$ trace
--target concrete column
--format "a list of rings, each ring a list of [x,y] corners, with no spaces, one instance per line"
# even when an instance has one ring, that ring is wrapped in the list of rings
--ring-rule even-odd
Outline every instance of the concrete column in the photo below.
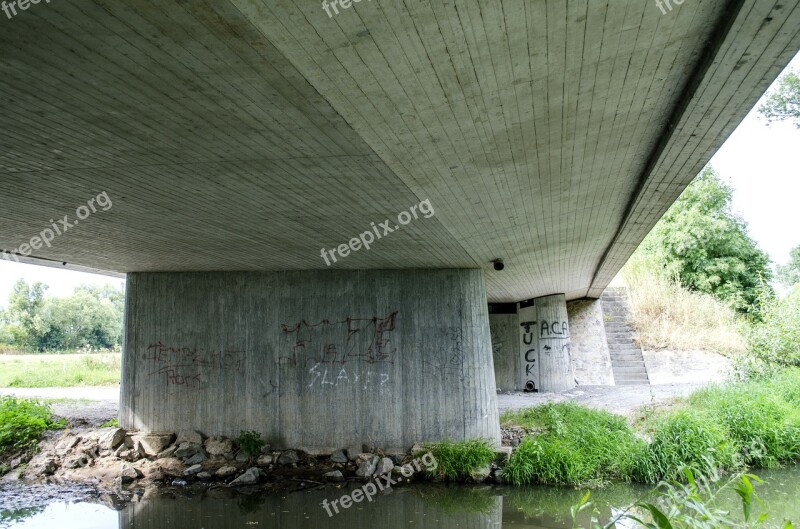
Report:
[[[575,387],[575,379],[571,359],[571,346],[565,294],[558,294],[534,299],[537,316],[541,391],[548,392],[557,392],[569,390]]]
[[[492,339],[492,350],[496,380],[497,390],[510,391],[521,390],[519,375],[520,370],[519,339],[519,320],[515,304],[501,305],[501,310],[497,309],[498,305],[490,305],[489,319]]]
[[[387,449],[406,450],[415,442],[485,438],[499,441],[499,426],[486,294],[481,270],[387,270],[381,271],[321,271],[258,273],[134,273],[128,275],[120,418],[123,427],[152,431],[197,430],[208,435],[237,436],[241,430],[257,430],[274,447],[302,448],[319,454],[365,442]]]
[[[529,301],[518,304],[519,338],[519,351],[518,362],[519,366],[517,384],[517,391],[540,392],[541,386],[537,317],[537,307]]]

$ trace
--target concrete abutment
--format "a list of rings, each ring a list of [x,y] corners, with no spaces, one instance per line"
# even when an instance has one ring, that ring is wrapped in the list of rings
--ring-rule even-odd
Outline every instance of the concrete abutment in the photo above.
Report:
[[[256,430],[275,447],[301,448],[316,454],[366,442],[385,449],[407,450],[415,442],[487,438],[499,443],[499,426],[485,286],[481,270],[394,270],[390,271],[313,271],[262,273],[132,273],[128,275],[120,419],[123,427],[151,431],[199,430],[207,435],[237,436],[241,430]]]

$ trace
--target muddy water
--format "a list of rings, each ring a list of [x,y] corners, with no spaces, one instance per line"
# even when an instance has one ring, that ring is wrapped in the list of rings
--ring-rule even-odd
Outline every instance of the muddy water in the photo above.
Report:
[[[560,528],[571,527],[569,508],[582,496],[580,491],[569,489],[535,488],[415,486],[391,491],[368,502],[364,500],[329,516],[321,503],[337,499],[349,489],[329,488],[286,494],[243,494],[228,490],[190,491],[179,489],[164,489],[116,509],[106,505],[84,501],[67,502],[58,500],[25,509],[0,510],[0,527],[34,529],[162,529],[290,528],[295,529],[371,529],[377,527],[396,529],[413,527],[443,529]],[[757,488],[773,520],[765,527],[779,527],[784,518],[800,521],[800,467],[759,473],[768,483]],[[645,489],[623,485],[615,485],[593,492],[593,499],[606,519],[640,498]],[[739,508],[731,497],[731,508]]]

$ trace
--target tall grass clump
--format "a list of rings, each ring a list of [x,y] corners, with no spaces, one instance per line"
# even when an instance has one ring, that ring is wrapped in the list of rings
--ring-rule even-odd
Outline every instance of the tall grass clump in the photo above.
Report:
[[[710,295],[691,291],[683,287],[674,279],[668,277],[661,267],[655,266],[647,258],[636,254],[622,270],[622,279],[628,288],[631,309],[630,322],[636,331],[639,343],[643,348],[657,350],[663,349],[676,350],[703,350],[732,355],[742,353],[746,350],[747,342],[741,331],[742,325],[732,307]]]
[[[641,443],[623,418],[608,412],[588,409],[572,403],[556,403],[504,414],[501,421],[505,424],[516,424],[529,429],[539,429],[541,433],[525,438],[516,449],[503,472],[503,477],[513,484],[553,484],[576,485],[618,479],[628,479],[635,455],[641,450]]]
[[[727,435],[738,448],[744,464],[761,468],[774,468],[800,459],[800,408],[797,401],[793,402],[787,398],[797,398],[797,388],[800,383],[800,371],[795,371],[793,375],[789,373],[765,383],[754,382],[706,389],[693,394],[688,401],[690,406],[703,409],[726,430]]]
[[[35,401],[5,396],[0,396],[0,458],[11,452],[30,449],[36,445],[42,433],[51,428],[59,427],[60,423],[53,420],[50,408],[46,405]]]
[[[730,470],[738,467],[737,445],[730,440],[724,427],[714,421],[714,417],[690,408],[668,414],[655,420],[650,443],[638,453],[630,477],[635,481],[646,483],[657,483],[663,480],[672,480],[680,478],[684,468],[696,473],[706,473],[724,469]]]
[[[424,445],[423,451],[432,453],[437,463],[432,471],[433,477],[451,481],[457,481],[470,480],[474,473],[478,472],[490,465],[496,457],[496,450],[490,441],[483,439],[470,440],[454,442],[446,441]]]

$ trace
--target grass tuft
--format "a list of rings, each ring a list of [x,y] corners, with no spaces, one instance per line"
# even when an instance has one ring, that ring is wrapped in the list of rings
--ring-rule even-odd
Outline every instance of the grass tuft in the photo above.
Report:
[[[490,441],[482,439],[454,442],[449,441],[427,444],[423,448],[423,452],[430,452],[435,458],[437,463],[432,475],[436,478],[452,481],[458,481],[469,480],[474,473],[490,465],[496,457],[496,450]]]
[[[61,423],[54,421],[49,407],[36,401],[25,399],[18,399],[13,397],[1,396],[0,401],[0,458],[11,451],[26,450],[35,447],[42,433],[48,429],[60,427]]]

